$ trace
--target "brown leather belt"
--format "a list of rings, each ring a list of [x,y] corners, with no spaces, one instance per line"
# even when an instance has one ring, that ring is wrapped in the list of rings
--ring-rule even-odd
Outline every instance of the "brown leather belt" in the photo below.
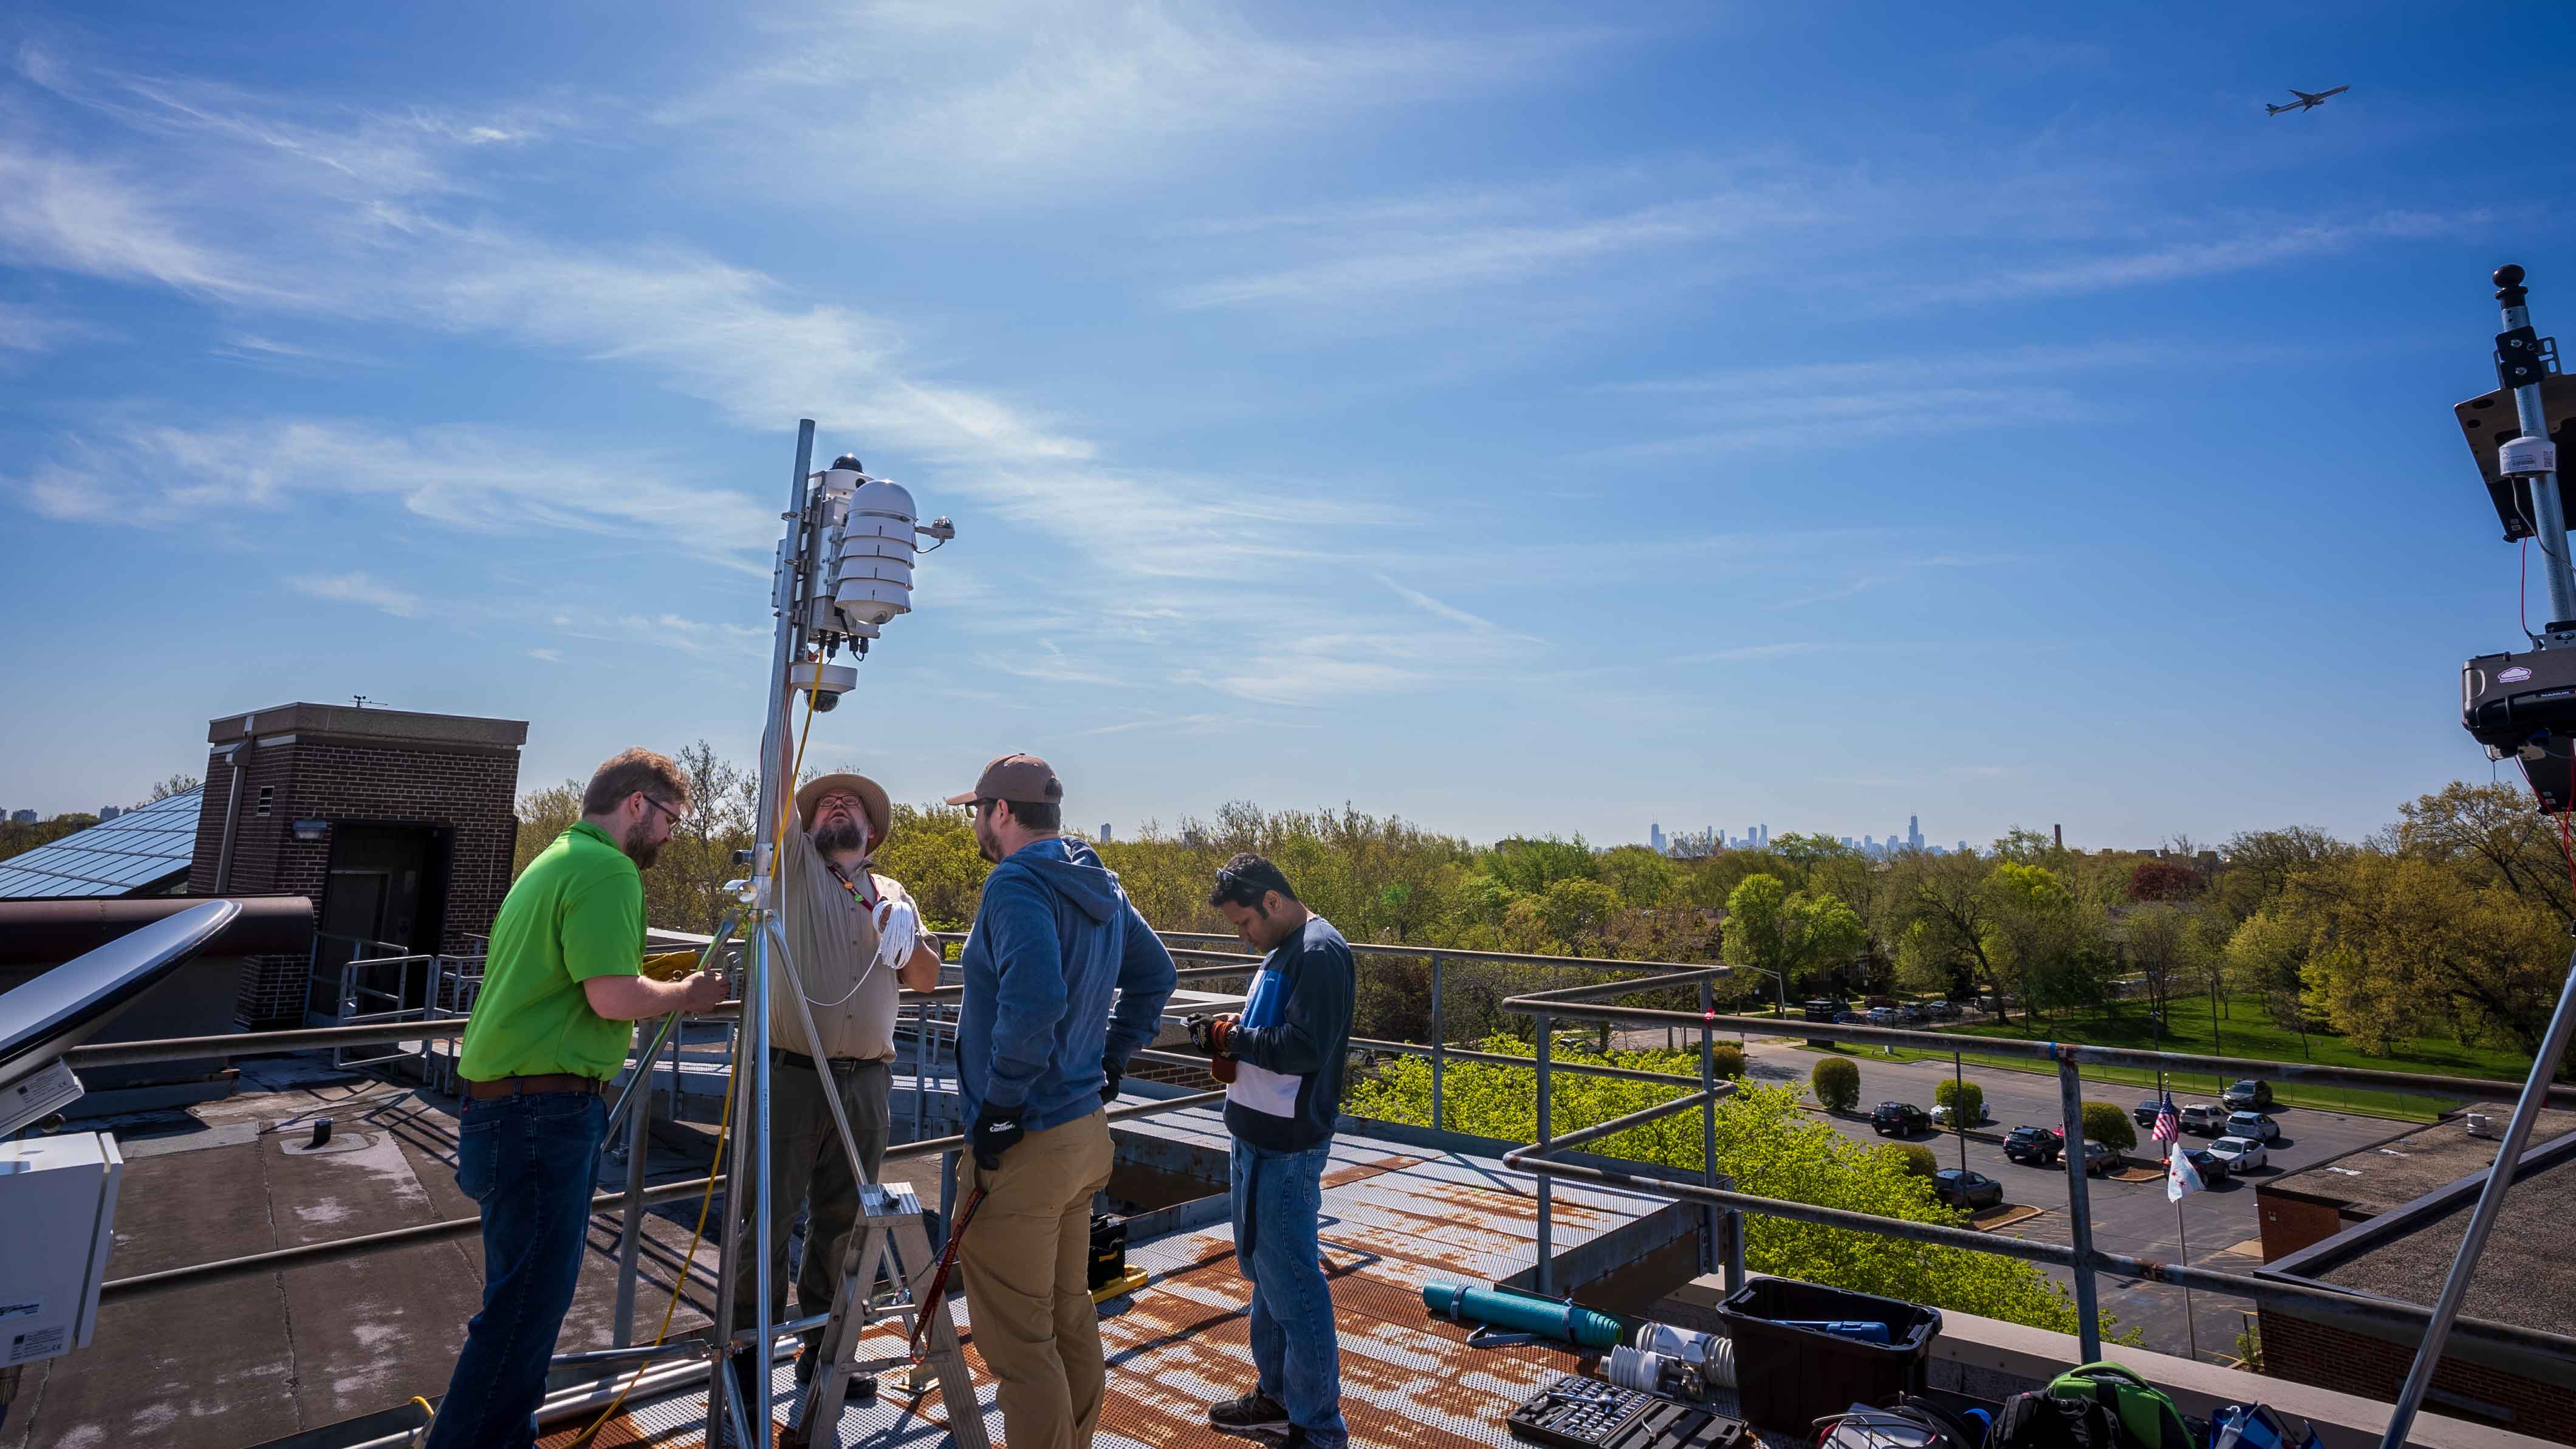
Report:
[[[559,1073],[508,1077],[486,1081],[464,1081],[464,1090],[467,1097],[478,1100],[487,1100],[528,1094],[576,1092],[586,1095],[598,1095],[607,1085],[602,1079],[577,1074]]]
[[[770,1055],[773,1063],[821,1072],[826,1066],[832,1074],[846,1076],[870,1067],[891,1065],[880,1059],[865,1059],[838,1057],[828,1058],[820,1065],[811,1057],[783,1049],[773,1048]]]

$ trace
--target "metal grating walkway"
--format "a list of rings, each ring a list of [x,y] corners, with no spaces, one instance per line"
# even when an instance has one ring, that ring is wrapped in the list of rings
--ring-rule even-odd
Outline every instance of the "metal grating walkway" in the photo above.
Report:
[[[1323,1242],[1340,1335],[1345,1414],[1357,1444],[1427,1446],[1509,1444],[1504,1418],[1518,1402],[1583,1361],[1573,1351],[1537,1346],[1484,1350],[1467,1348],[1464,1329],[1429,1318],[1421,1306],[1420,1286],[1433,1279],[1486,1283],[1518,1273],[1534,1261],[1535,1231],[1531,1182],[1483,1159],[1428,1154],[1366,1139],[1337,1140],[1325,1181]],[[1129,1261],[1152,1274],[1146,1287],[1103,1308],[1102,1339],[1109,1370],[1098,1443],[1120,1449],[1237,1449],[1246,1442],[1208,1429],[1205,1408],[1251,1387],[1246,1290],[1233,1262],[1230,1230],[1222,1225],[1131,1246]],[[908,1395],[890,1393],[844,1411],[840,1445],[935,1446],[947,1437],[936,1395],[908,1417]],[[630,1408],[594,1442],[600,1445],[647,1444],[675,1449],[700,1443],[705,1396],[693,1392]],[[1559,1251],[1643,1218],[1667,1205],[1657,1198],[1562,1187],[1557,1196]],[[1222,1148],[1223,1126],[1211,1113],[1183,1112],[1153,1122],[1157,1132]],[[961,1299],[955,1301],[991,1437],[1001,1444],[1003,1429]],[[783,1422],[794,1399],[790,1368],[782,1362],[774,1373],[774,1415]],[[865,1353],[896,1342],[890,1326],[870,1338]],[[542,1441],[559,1449],[574,1437],[568,1429]]]

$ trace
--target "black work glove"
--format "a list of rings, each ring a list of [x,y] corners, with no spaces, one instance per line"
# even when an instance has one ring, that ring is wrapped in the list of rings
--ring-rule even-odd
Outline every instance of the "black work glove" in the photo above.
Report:
[[[1194,1048],[1214,1058],[1230,1056],[1228,1037],[1237,1021],[1232,1015],[1214,1016],[1203,1014],[1194,1014],[1185,1019],[1185,1025]]]
[[[970,1144],[979,1169],[989,1172],[997,1170],[1003,1152],[1020,1141],[1024,1134],[1019,1108],[1002,1108],[988,1102],[981,1107],[969,1133]]]
[[[1120,1093],[1123,1077],[1123,1069],[1104,1067],[1105,1081],[1102,1093],[1102,1100],[1105,1106],[1114,1102]]]

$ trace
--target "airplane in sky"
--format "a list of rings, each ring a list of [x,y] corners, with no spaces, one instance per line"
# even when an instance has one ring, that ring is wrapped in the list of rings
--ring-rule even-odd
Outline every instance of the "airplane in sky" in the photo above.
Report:
[[[2278,115],[2286,112],[2310,110],[2320,105],[2330,98],[2348,91],[2351,86],[2343,85],[2318,93],[2307,93],[2291,87],[2291,93],[2300,98],[2295,102],[2284,105],[2266,105],[2267,114]]]

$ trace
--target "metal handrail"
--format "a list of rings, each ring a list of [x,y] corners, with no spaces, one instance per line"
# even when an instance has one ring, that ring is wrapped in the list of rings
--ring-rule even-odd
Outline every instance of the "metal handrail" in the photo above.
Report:
[[[1740,1281],[1743,1212],[2071,1268],[2078,1284],[2079,1338],[2087,1359],[2100,1356],[2092,1278],[2099,1272],[2220,1292],[2337,1317],[2419,1332],[2437,1323],[2433,1310],[2320,1285],[2238,1275],[2109,1252],[2093,1246],[2079,1151],[2068,1154],[2074,1244],[2066,1246],[1756,1196],[1718,1186],[1712,1139],[1700,1184],[1558,1159],[1551,1154],[1699,1106],[1713,1140],[1716,1101],[1725,1094],[1710,1065],[1715,1031],[1779,1033],[1793,1024],[1776,1018],[1717,1014],[1713,986],[1730,968],[1357,943],[1355,956],[1428,959],[1432,968],[1432,1043],[1354,1039],[1354,1049],[1430,1056],[1433,1067],[1433,1128],[1443,1130],[1442,1069],[1447,1058],[1532,1069],[1538,1074],[1538,1142],[1505,1154],[1505,1164],[1538,1179],[1538,1279],[1546,1292],[1552,1265],[1552,1181],[1560,1176],[1700,1205],[1729,1222],[1729,1283]],[[2521,1083],[1994,1037],[1973,1038],[1898,1028],[1800,1022],[1793,1029],[1804,1038],[1955,1052],[1962,1049],[2050,1062],[2060,1075],[2070,1143],[2080,1142],[2080,1064],[2189,1069],[2401,1090],[2472,1099],[2520,1093]],[[1534,1058],[1454,1048],[1443,1040],[1443,961],[1447,959],[1617,971],[1628,979],[1506,997],[1501,1009],[1537,1019]],[[378,1026],[308,1029],[88,1045],[65,1055],[77,1067],[378,1044],[460,1034],[468,1018],[452,1017]],[[366,1255],[387,1248],[472,1235],[481,1223],[475,1216],[127,1277],[102,1285],[105,1299]],[[1700,1037],[1700,1077],[1554,1059],[1552,1023],[1559,1016],[1587,1022],[1696,1029]],[[1696,1089],[1648,1109],[1562,1135],[1551,1135],[1552,1078],[1556,1071]],[[2465,1338],[2575,1360],[2576,1338],[2491,1321],[2458,1318],[2454,1326]],[[1259,967],[1258,956],[1181,946],[1179,980],[1238,978]],[[674,1201],[705,1190],[704,1177],[593,1197],[593,1212]],[[1698,1013],[1601,1003],[1602,997],[1697,986]],[[1112,1107],[1110,1120],[1157,1115],[1218,1100],[1221,1090]],[[962,1134],[892,1146],[888,1161],[951,1154],[967,1145]],[[902,1004],[918,1007],[961,1000],[962,985],[900,994]],[[1148,1050],[1139,1057],[1160,1063],[1196,1066],[1198,1058]],[[735,1000],[690,1020],[733,1020],[742,1004]],[[2576,1086],[2547,1086],[2549,1100],[2576,1104]],[[1162,932],[1166,940],[1229,940],[1210,933]]]
[[[2399,1327],[2422,1340],[2410,1382],[2425,1376],[2446,1332],[2568,1360],[2576,1358],[2576,1337],[2456,1316],[2466,1264],[2456,1262],[2441,1304],[2429,1309],[2327,1285],[2249,1277],[2103,1251],[2093,1245],[2084,1166],[2080,1064],[2197,1068],[2352,1085],[2394,1086],[2476,1097],[2502,1092],[2517,1099],[2516,1125],[2523,1125],[2543,1099],[2576,1100],[2576,1089],[2549,1085],[2549,1051],[2535,1061],[2530,1081],[2518,1084],[2094,1046],[1978,1037],[1976,1050],[2051,1061],[2060,1081],[2072,1243],[2065,1246],[1769,1198],[1594,1166],[1553,1160],[1550,1154],[1700,1104],[1714,1119],[1715,1095],[1709,1088],[1560,1137],[1550,1135],[1553,1018],[1562,1016],[1603,1023],[1697,1027],[1705,1061],[1716,1029],[1779,1028],[1773,1019],[1720,1016],[1712,1005],[1710,978],[1721,973],[1702,969],[1620,984],[1631,992],[1698,982],[1704,1008],[1698,1015],[1583,1000],[1611,993],[1589,986],[1505,998],[1503,1010],[1535,1018],[1538,1141],[1505,1154],[1504,1165],[1537,1177],[1537,1287],[1549,1292],[1553,1179],[1564,1177],[1724,1209],[2069,1267],[2074,1275],[2080,1354],[2088,1363],[2101,1357],[2095,1276],[2100,1271],[2224,1293],[2349,1320]],[[1808,1023],[1797,1031],[1823,1039],[1960,1051],[1961,1038],[1904,1029]],[[2576,990],[2571,980],[2563,996],[2550,1040],[2564,1042]],[[2402,1395],[2389,1435],[2399,1441],[2412,1407]],[[2480,1206],[2490,1214],[2502,1188],[2491,1181]],[[1703,1171],[1714,1174],[1713,1133]],[[2518,1155],[2519,1141],[2508,1138],[2508,1160]]]

